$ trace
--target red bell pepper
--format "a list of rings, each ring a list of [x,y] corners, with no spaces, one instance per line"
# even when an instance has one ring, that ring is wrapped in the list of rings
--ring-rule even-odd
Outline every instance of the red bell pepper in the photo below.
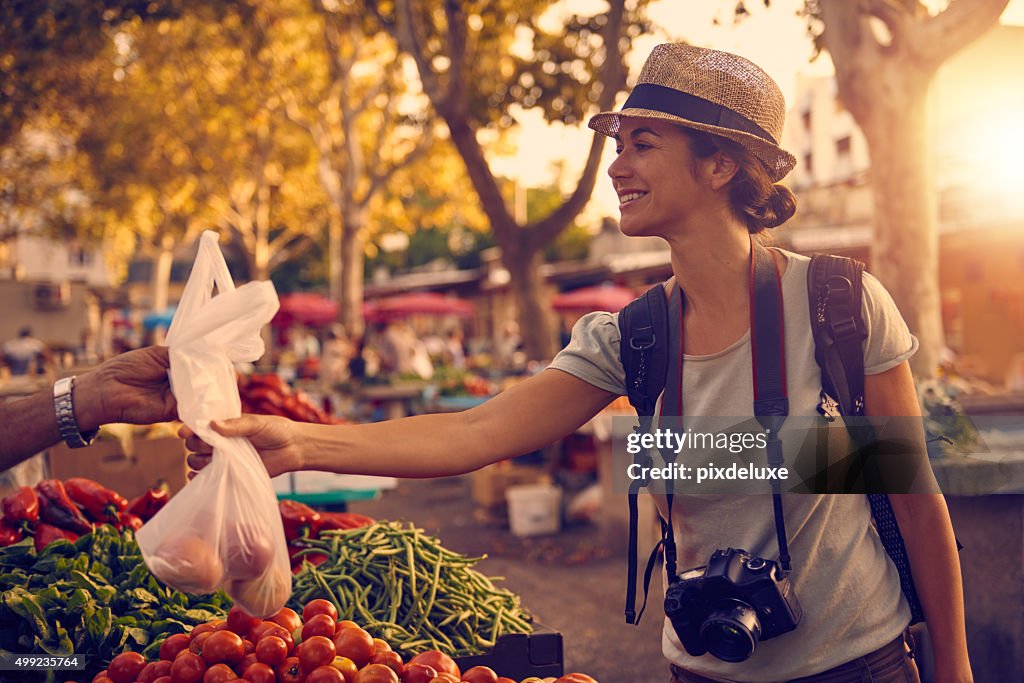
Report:
[[[23,538],[23,531],[20,526],[16,527],[9,526],[6,519],[0,522],[0,547],[5,547],[18,542]]]
[[[335,530],[343,530],[368,526],[374,524],[375,520],[367,516],[356,513],[346,512],[320,512],[321,519],[318,531]]]
[[[4,498],[0,504],[3,516],[9,526],[16,526],[22,522],[33,524],[38,521],[40,507],[38,495],[31,487],[23,486]]]
[[[78,534],[84,534],[92,531],[92,526],[68,495],[63,483],[59,480],[49,479],[38,483],[35,488],[40,500],[40,508],[39,519],[44,522]]]
[[[315,537],[319,530],[320,514],[308,506],[299,502],[291,500],[283,500],[278,503],[286,538],[289,541],[302,537],[305,531],[311,536]]]
[[[41,522],[36,526],[34,543],[36,551],[41,551],[50,543],[60,539],[65,539],[74,542],[80,536],[72,531]]]
[[[118,530],[122,530],[126,528],[130,528],[134,531],[138,531],[144,525],[144,521],[137,515],[127,512],[121,512],[119,515],[119,521],[114,525]]]
[[[164,486],[151,489],[135,499],[130,503],[125,511],[140,518],[144,522],[152,518],[169,501],[170,495],[169,490]]]
[[[94,521],[101,522],[117,523],[119,519],[119,513],[127,508],[127,500],[115,491],[107,488],[93,480],[81,477],[74,477],[64,481],[65,488],[70,498],[82,508]]]

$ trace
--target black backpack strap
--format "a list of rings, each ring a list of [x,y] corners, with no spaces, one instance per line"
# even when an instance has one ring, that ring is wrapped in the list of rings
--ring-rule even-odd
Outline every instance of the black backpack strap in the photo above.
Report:
[[[819,411],[827,417],[836,413],[848,416],[864,416],[864,372],[863,345],[867,332],[862,313],[862,286],[863,264],[848,258],[830,255],[814,255],[811,260],[808,272],[808,291],[812,332],[815,343],[815,358],[821,370],[822,394]],[[901,587],[910,608],[912,624],[924,620],[903,539],[888,496],[882,492],[867,495],[876,528],[883,546],[898,571]],[[874,438],[873,430],[867,424],[849,427],[850,438],[857,449],[865,448]]]
[[[652,416],[657,400],[664,388],[668,356],[667,332],[668,328],[668,307],[663,285],[658,284],[630,303],[619,312],[618,324],[620,332],[620,358],[625,371],[627,395],[631,404],[642,418]]]
[[[639,418],[639,424],[635,429],[640,433],[649,433],[656,404],[665,384],[665,374],[668,362],[668,306],[663,286],[658,284],[620,310],[618,321],[620,333],[620,357],[625,373],[627,395]],[[643,607],[638,615],[635,610],[637,570],[638,518],[637,496],[640,489],[647,485],[647,481],[633,480],[628,493],[629,519],[627,596],[625,613],[627,623],[638,624]],[[645,466],[650,466],[650,456],[646,451],[636,455],[636,461]],[[645,580],[646,587],[658,548],[656,547],[649,560]]]

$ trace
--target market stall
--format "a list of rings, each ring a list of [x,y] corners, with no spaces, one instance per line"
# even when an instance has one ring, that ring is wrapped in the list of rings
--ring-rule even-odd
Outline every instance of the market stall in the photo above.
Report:
[[[403,522],[379,522],[362,515],[319,511],[296,501],[284,500],[279,505],[294,576],[286,606],[266,616],[248,615],[220,590],[198,596],[171,588],[151,573],[135,540],[135,532],[164,509],[171,497],[166,488],[149,490],[131,500],[87,478],[75,477],[65,480],[49,479],[3,498],[0,549],[0,656],[47,655],[69,666],[52,670],[50,679],[112,683],[123,681],[225,681],[229,680],[360,683],[559,681],[565,683],[593,681],[581,674],[563,675],[561,635],[537,624],[515,594],[473,567],[482,558],[465,556],[445,548],[439,539]],[[20,681],[44,680],[43,674],[24,669]]]

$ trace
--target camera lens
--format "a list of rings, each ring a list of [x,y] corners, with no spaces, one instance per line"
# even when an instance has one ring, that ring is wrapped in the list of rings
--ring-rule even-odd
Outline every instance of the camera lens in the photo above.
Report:
[[[726,662],[739,662],[748,659],[753,653],[762,631],[761,625],[754,609],[748,605],[739,603],[712,612],[701,626],[700,634],[707,651]]]

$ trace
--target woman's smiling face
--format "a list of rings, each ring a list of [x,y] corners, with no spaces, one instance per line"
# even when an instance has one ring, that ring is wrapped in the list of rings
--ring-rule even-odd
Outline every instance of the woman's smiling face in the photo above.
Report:
[[[620,229],[624,234],[632,236],[668,236],[681,220],[692,214],[703,191],[694,175],[694,164],[689,138],[681,128],[669,122],[645,118],[621,117],[619,133],[615,138],[617,157],[607,170],[620,201]]]

